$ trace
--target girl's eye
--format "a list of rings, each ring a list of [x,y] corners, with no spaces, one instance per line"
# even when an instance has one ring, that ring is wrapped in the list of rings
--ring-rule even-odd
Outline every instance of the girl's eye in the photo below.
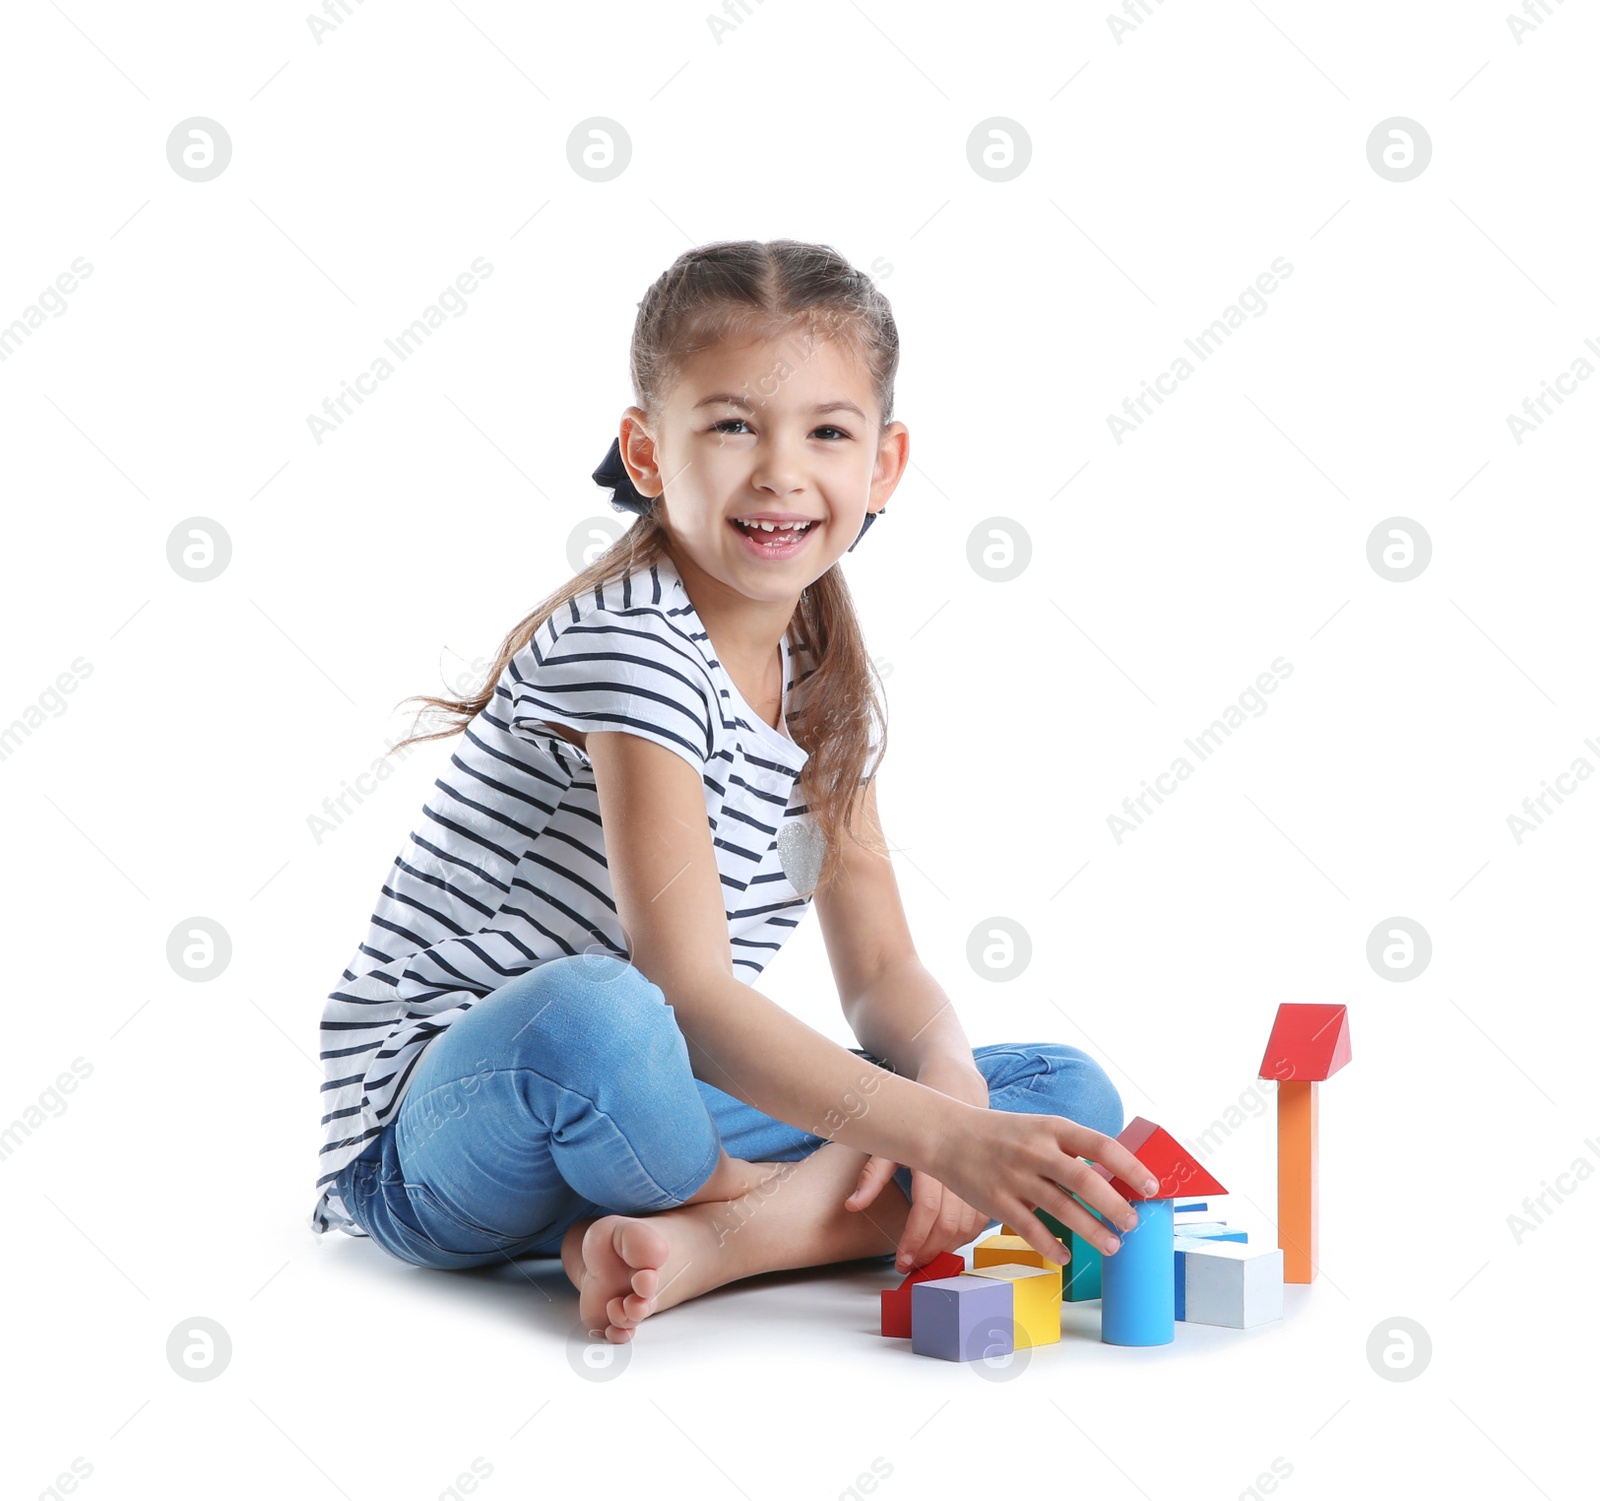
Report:
[[[710,432],[730,432],[734,428],[748,426],[747,420],[740,418],[720,419],[711,425]],[[836,441],[849,438],[848,432],[834,425],[825,425],[814,430],[815,433],[833,433],[838,435],[838,439],[829,441]]]

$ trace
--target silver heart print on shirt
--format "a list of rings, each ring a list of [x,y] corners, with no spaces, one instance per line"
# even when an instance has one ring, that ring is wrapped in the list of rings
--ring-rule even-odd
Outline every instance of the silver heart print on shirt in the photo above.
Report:
[[[807,896],[814,890],[822,867],[826,848],[825,836],[808,815],[786,819],[780,827],[777,842],[780,861],[786,877],[799,895]]]

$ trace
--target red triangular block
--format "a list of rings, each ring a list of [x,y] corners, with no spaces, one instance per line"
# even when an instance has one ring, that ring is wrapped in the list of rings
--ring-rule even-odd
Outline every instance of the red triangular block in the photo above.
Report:
[[[927,1266],[911,1271],[897,1288],[881,1290],[881,1332],[884,1337],[912,1338],[912,1288],[916,1283],[959,1275],[967,1270],[965,1260],[955,1252],[941,1252]]]
[[[1259,1072],[1258,1077],[1283,1081],[1323,1081],[1351,1061],[1348,1009],[1342,1004],[1282,1003],[1278,1010]]]
[[[1135,1117],[1117,1138],[1158,1180],[1158,1190],[1149,1194],[1134,1189],[1098,1164],[1095,1169],[1109,1179],[1111,1186],[1128,1201],[1208,1195],[1225,1195],[1228,1191],[1208,1172],[1165,1129],[1142,1117]]]

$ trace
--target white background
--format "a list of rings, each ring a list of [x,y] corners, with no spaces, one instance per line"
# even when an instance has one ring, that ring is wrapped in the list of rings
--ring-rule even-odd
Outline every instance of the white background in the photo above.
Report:
[[[753,1498],[846,1495],[877,1459],[877,1493],[1241,1496],[1279,1459],[1282,1496],[1583,1494],[1594,1328],[1593,853],[1600,789],[1590,777],[1518,844],[1506,819],[1600,740],[1593,652],[1597,381],[1585,382],[1519,445],[1505,420],[1600,339],[1593,284],[1596,16],[1561,4],[1518,44],[1500,4],[1158,3],[1119,43],[1098,7],[1015,4],[949,16],[896,0],[760,3],[718,44],[699,5],[363,4],[318,44],[297,6],[20,1],[5,8],[0,323],[17,317],[80,256],[93,271],[0,365],[6,562],[0,726],[45,706],[0,762],[8,861],[7,1046],[0,1053],[0,1122],[22,1116],[78,1058],[93,1071],[0,1161],[11,1376],[5,1491],[40,1496],[78,1459],[83,1496],[437,1497],[478,1459],[485,1497],[599,1478]],[[648,1321],[619,1380],[584,1380],[566,1358],[577,1298],[554,1261],[470,1277],[405,1268],[367,1241],[311,1235],[320,1012],[452,742],[424,744],[320,843],[307,821],[412,724],[407,695],[445,689],[572,571],[571,536],[621,524],[590,479],[630,399],[626,351],[638,298],[683,248],[722,237],[820,239],[882,278],[905,344],[895,414],[911,427],[911,472],[846,568],[891,709],[881,802],[915,936],[975,1042],[1066,1040],[1103,1058],[1127,1106],[1192,1139],[1249,1091],[1280,1001],[1348,1002],[1355,1061],[1322,1089],[1322,1278],[1289,1290],[1283,1322],[1245,1333],[1184,1325],[1161,1350],[1104,1347],[1090,1304],[1012,1380],[921,1357],[875,1333],[887,1266],[822,1268],[737,1285]],[[466,307],[320,446],[305,420],[480,255],[494,266]],[[1266,705],[1120,844],[1106,821],[1280,656],[1294,668]],[[1265,306],[1120,445],[1106,422],[1280,256],[1293,265]],[[1222,1212],[1273,1243],[1274,1134],[1264,1094],[1206,1162],[1232,1191]],[[767,971],[762,989],[847,1043],[814,920]],[[164,1355],[170,1330],[200,1315],[228,1331],[233,1357],[217,1380],[179,1381]],[[567,165],[568,133],[591,115],[622,123],[634,153],[620,177],[595,184]],[[1428,1331],[1432,1361],[1410,1382],[1380,1380],[1365,1353],[1373,1329],[1400,1315]],[[168,166],[168,133],[196,114],[226,127],[233,160],[203,184]],[[1425,127],[1433,160],[1406,183],[1369,166],[1367,136],[1392,115]],[[227,931],[229,967],[198,985],[167,962],[168,935],[199,916]],[[201,585],[168,564],[168,536],[198,516],[232,539],[228,569]],[[969,166],[968,134],[997,115],[1027,131],[1032,160],[1006,183]],[[1428,533],[1430,566],[1399,584],[1368,564],[1368,534],[1394,516]],[[967,963],[969,935],[998,916],[1028,931],[1031,962],[1002,984]],[[1408,981],[1368,964],[1368,934],[1397,915],[1427,930],[1432,962]],[[967,550],[992,527],[1029,539],[1031,564],[1009,584],[982,578]],[[1526,1196],[1569,1188],[1517,1232]]]

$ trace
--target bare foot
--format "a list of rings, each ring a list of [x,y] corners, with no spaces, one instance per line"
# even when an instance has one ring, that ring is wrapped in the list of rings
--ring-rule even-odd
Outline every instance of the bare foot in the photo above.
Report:
[[[579,1312],[586,1330],[613,1343],[628,1342],[643,1319],[740,1275],[729,1266],[726,1248],[720,1246],[703,1206],[686,1206],[645,1217],[614,1214],[573,1223],[563,1238],[561,1257],[568,1276],[580,1293]]]
[[[753,1194],[786,1164],[736,1160],[723,1151],[711,1178],[680,1207],[648,1216],[614,1214],[575,1222],[563,1236],[561,1255],[567,1274],[580,1294],[580,1315],[591,1334],[617,1344],[629,1340],[644,1318],[746,1274],[731,1252],[725,1218],[730,1205]]]
[[[628,1342],[645,1318],[730,1282],[767,1272],[879,1255],[892,1250],[912,1209],[900,1193],[881,1198],[867,1215],[846,1209],[844,1201],[859,1179],[866,1153],[831,1141],[797,1164],[751,1163],[725,1157],[713,1178],[726,1198],[704,1198],[712,1179],[691,1202],[649,1215],[610,1214],[574,1222],[562,1237],[561,1258],[569,1279],[578,1290],[583,1327],[612,1343]]]

